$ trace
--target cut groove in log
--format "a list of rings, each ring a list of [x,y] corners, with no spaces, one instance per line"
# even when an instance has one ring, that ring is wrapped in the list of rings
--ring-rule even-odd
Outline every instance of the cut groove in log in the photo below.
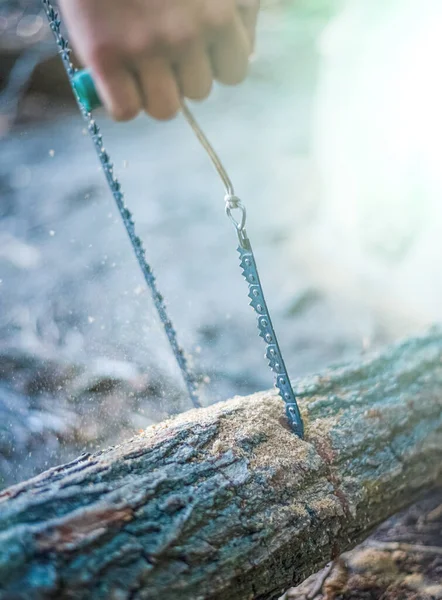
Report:
[[[283,416],[283,404],[273,391],[235,399],[200,410],[194,410],[151,428],[128,442],[92,455],[87,454],[0,494],[0,600],[22,599],[185,600],[235,600],[277,598],[284,590],[321,568],[329,559],[362,540],[380,522],[409,503],[423,491],[442,481],[442,333],[436,330],[424,337],[410,340],[356,366],[333,368],[320,375],[294,383],[306,424],[306,440],[301,441],[287,429]]]

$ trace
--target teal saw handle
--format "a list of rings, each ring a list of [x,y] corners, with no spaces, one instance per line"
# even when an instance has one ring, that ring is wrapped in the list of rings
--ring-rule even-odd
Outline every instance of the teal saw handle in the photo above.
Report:
[[[102,106],[102,102],[97,92],[90,70],[86,69],[85,70],[77,71],[72,78],[72,83],[80,101],[89,113],[98,107]]]

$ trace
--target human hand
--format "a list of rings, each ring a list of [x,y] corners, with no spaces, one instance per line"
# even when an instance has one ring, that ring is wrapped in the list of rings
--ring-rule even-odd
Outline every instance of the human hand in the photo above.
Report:
[[[226,84],[237,84],[246,76],[249,57],[253,48],[259,0],[59,0],[77,56],[91,70],[100,98],[113,118],[120,121],[132,119],[143,109],[157,119],[170,119],[179,109],[181,95],[193,99],[204,99],[209,93],[214,79]]]

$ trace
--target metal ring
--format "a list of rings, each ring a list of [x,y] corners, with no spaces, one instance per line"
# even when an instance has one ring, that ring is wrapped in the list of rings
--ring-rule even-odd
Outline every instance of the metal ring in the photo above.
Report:
[[[246,209],[239,198],[233,195],[228,194],[225,196],[226,206],[226,214],[230,220],[231,220],[238,232],[242,232],[244,229],[246,221]],[[239,210],[241,214],[239,219],[235,218],[232,213],[232,210]]]

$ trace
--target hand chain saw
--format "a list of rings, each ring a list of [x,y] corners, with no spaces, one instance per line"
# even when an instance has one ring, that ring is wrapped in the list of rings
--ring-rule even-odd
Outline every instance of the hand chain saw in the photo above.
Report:
[[[93,110],[101,105],[90,71],[76,71],[70,59],[71,50],[68,42],[61,32],[61,22],[58,14],[49,0],[41,0],[56,41],[62,61],[98,156],[110,190],[116,203],[146,283],[152,294],[153,301],[186,385],[191,401],[195,407],[201,406],[198,396],[198,385],[195,376],[190,370],[184,352],[177,341],[177,335],[167,311],[163,296],[159,291],[154,274],[146,259],[143,245],[136,233],[132,214],[126,206],[120,184],[114,174],[113,165],[104,147],[100,129],[91,114]],[[275,378],[275,385],[285,403],[286,416],[292,431],[302,438],[304,433],[303,422],[277,339],[265,299],[250,241],[246,231],[246,208],[236,195],[231,181],[219,158],[185,103],[181,102],[181,111],[191,128],[206,151],[221,179],[225,188],[225,212],[235,227],[238,239],[238,251],[243,275],[248,283],[250,303],[256,313],[259,333],[266,343],[266,356]]]

